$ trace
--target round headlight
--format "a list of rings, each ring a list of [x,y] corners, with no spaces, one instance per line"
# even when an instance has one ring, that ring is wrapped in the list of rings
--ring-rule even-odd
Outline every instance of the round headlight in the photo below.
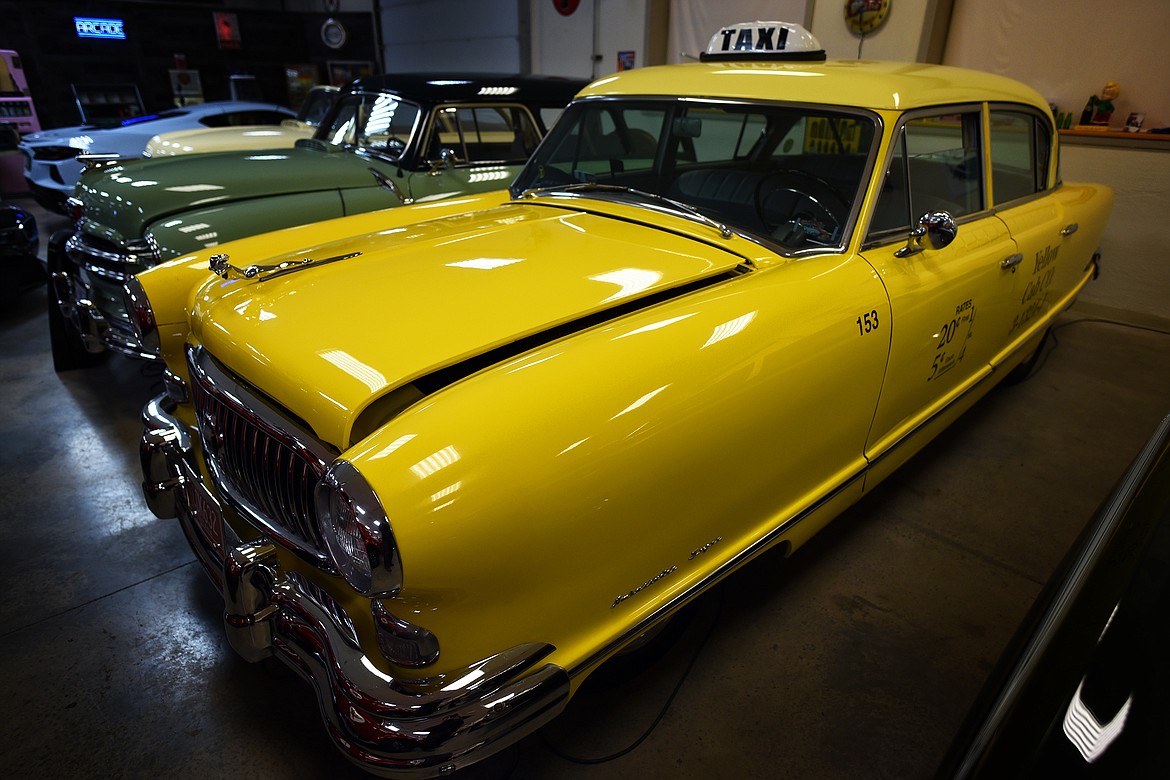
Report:
[[[66,212],[75,228],[79,227],[86,214],[86,207],[83,201],[75,197],[70,197],[66,199]]]
[[[393,595],[402,587],[402,571],[397,549],[387,516],[373,491],[353,465],[345,461],[337,461],[326,473],[317,487],[316,496],[319,529],[333,564],[350,586],[363,595],[379,598]]]

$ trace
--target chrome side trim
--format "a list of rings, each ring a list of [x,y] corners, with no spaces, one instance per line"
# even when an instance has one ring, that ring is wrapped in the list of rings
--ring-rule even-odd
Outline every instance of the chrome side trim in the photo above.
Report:
[[[569,677],[575,677],[611,655],[628,642],[645,633],[648,628],[696,597],[751,559],[771,546],[783,535],[814,514],[864,478],[868,471],[869,466],[864,466],[838,484],[811,505],[777,526],[700,581],[694,584],[657,608],[625,632],[568,669]]]

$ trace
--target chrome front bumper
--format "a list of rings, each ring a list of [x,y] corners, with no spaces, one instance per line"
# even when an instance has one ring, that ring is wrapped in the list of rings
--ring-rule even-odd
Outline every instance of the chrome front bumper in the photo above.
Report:
[[[233,649],[252,662],[274,655],[314,686],[328,732],[343,755],[369,772],[386,777],[421,778],[441,776],[480,760],[531,733],[558,714],[568,699],[569,677],[563,667],[539,663],[553,648],[533,642],[505,650],[454,672],[426,679],[399,679],[380,671],[358,645],[354,631],[339,619],[336,606],[301,575],[282,570],[275,545],[262,536],[251,542],[242,542],[219,513],[215,499],[202,485],[190,436],[182,423],[169,413],[171,402],[161,395],[144,408],[140,453],[147,504],[159,518],[177,517],[202,566],[225,598],[225,629]]]
[[[136,266],[125,256],[95,250],[87,247],[79,234],[73,233],[63,246],[55,248],[51,245],[49,251],[62,253],[65,258],[50,263],[50,292],[63,318],[74,327],[86,351],[95,354],[110,350],[145,360],[158,360],[157,356],[145,350],[138,340],[123,306],[121,288]]]

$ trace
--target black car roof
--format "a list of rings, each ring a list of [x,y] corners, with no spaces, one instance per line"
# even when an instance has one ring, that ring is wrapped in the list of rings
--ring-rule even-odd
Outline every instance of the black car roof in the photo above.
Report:
[[[565,105],[590,81],[583,79],[547,76],[475,74],[389,74],[359,78],[348,84],[344,91],[375,91],[392,93],[417,103],[470,102],[485,100],[530,103],[544,103]]]

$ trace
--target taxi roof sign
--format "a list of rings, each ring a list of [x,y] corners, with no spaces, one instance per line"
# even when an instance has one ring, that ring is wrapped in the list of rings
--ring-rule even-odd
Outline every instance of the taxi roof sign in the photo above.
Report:
[[[705,52],[700,55],[701,61],[770,60],[821,61],[826,60],[826,53],[814,36],[799,24],[775,21],[740,22],[723,28],[711,37]]]

